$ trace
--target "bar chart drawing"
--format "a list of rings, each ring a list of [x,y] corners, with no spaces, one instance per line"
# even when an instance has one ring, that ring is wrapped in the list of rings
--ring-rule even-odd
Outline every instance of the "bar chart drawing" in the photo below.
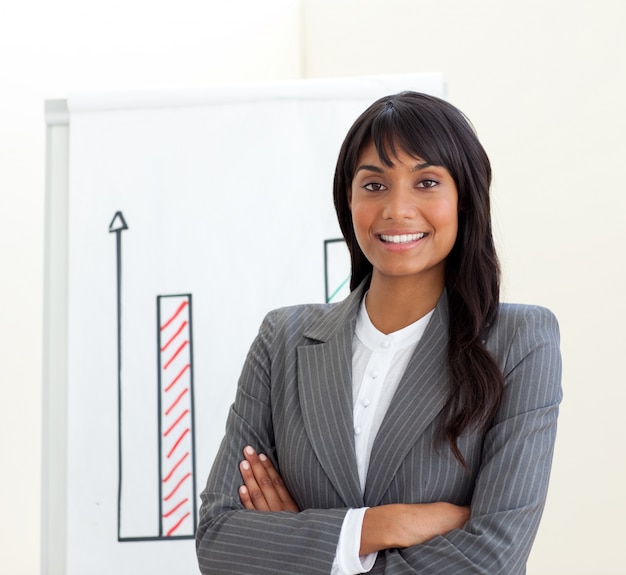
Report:
[[[343,238],[333,238],[324,240],[324,260],[325,282],[325,302],[330,303],[340,301],[346,297],[350,292],[349,285],[351,274],[351,267],[349,251]]]
[[[191,318],[192,294],[157,296],[159,378],[159,430],[160,522],[159,535],[167,537],[193,536],[195,532],[195,480],[193,402],[193,364]]]
[[[137,380],[145,380],[143,373],[130,378],[122,369],[124,351],[132,353],[137,344],[133,340],[122,342],[123,329],[122,248],[122,233],[129,229],[122,212],[117,211],[111,222],[108,232],[116,234],[117,353],[118,465],[117,508],[117,538],[119,542],[193,539],[197,525],[194,417],[192,310],[192,294],[156,295],[156,320],[141,332],[150,335],[156,331],[154,355],[157,365],[157,380],[153,386],[141,386],[141,391],[137,391]],[[147,411],[143,406],[157,404],[157,413]],[[142,436],[136,436],[137,427],[141,428]]]

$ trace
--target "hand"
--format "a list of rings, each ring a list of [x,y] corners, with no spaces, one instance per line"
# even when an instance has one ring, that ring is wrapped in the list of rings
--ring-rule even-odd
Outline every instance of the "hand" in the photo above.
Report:
[[[265,511],[287,511],[298,512],[299,508],[291,497],[280,476],[268,458],[263,454],[258,455],[252,447],[248,446],[244,449],[244,459],[240,464],[240,470],[244,483],[239,489],[240,500],[246,509]]]
[[[369,508],[365,513],[362,532],[360,554],[364,555],[372,552],[390,548],[404,548],[422,543],[438,535],[444,535],[454,529],[463,527],[470,517],[470,506],[459,506],[445,502],[435,502],[426,504],[392,504]]]

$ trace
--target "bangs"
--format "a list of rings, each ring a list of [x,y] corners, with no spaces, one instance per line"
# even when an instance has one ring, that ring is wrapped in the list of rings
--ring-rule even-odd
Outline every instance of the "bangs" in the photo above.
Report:
[[[371,124],[369,138],[360,144],[362,149],[370,139],[374,145],[381,160],[386,166],[392,166],[399,153],[403,152],[413,157],[420,158],[432,165],[443,166],[452,174],[455,170],[449,144],[451,135],[445,123],[429,114],[425,114],[423,110],[416,110],[414,105],[409,106],[397,101],[388,101],[384,107],[374,119]]]

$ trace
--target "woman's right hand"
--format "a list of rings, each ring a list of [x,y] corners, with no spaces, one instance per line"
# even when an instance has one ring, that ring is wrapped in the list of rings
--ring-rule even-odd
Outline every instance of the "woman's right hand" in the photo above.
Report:
[[[240,500],[246,509],[264,511],[285,511],[298,512],[299,508],[289,493],[280,475],[266,456],[262,454],[258,454],[250,445],[244,449],[244,459],[240,464],[240,470],[244,484],[239,489]]]
[[[468,520],[470,515],[470,506],[459,506],[445,502],[436,502],[425,504],[392,504],[369,508],[365,513],[362,530],[360,554],[362,555],[390,548],[403,548],[422,543],[438,535],[443,535],[456,528],[462,528]]]

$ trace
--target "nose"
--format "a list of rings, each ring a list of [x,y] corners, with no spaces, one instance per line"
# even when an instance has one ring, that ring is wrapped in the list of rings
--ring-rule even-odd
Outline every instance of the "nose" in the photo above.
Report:
[[[404,187],[395,187],[387,194],[383,212],[383,218],[398,221],[414,217],[418,209],[417,204],[413,195],[410,190]]]

